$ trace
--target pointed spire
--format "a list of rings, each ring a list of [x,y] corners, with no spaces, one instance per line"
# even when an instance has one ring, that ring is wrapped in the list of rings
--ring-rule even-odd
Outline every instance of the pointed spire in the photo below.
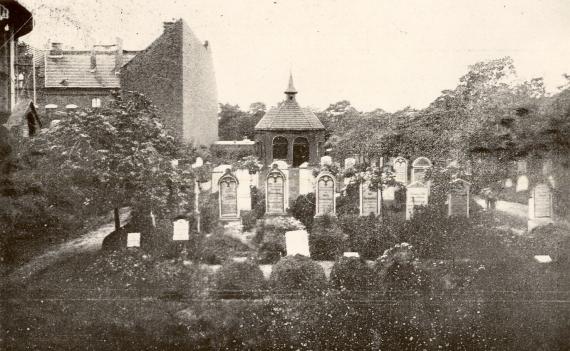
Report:
[[[297,94],[297,91],[294,86],[292,74],[290,71],[289,84],[288,82],[288,87],[285,92],[285,94],[289,96],[289,95],[293,96],[293,95]]]

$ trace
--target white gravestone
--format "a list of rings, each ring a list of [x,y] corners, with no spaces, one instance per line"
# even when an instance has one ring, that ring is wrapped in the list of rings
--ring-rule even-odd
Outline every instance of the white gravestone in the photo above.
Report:
[[[381,210],[380,203],[380,194],[378,190],[371,190],[369,187],[369,182],[360,182],[360,216],[367,216],[371,214],[375,216],[379,215]]]
[[[189,240],[189,224],[188,220],[184,219],[180,219],[173,222],[173,240],[178,241],[185,241]]]
[[[513,186],[513,182],[511,178],[507,178],[504,183],[504,187],[507,188],[511,188]]]
[[[428,203],[429,190],[426,184],[422,182],[414,182],[408,185],[406,193],[406,220],[410,220],[412,217],[416,206],[426,206]]]
[[[345,168],[351,168],[355,166],[356,164],[356,159],[354,158],[346,158],[344,161]]]
[[[395,199],[395,194],[396,188],[392,186],[388,187],[386,187],[383,191],[382,196],[383,200],[390,201],[394,201]]]
[[[276,214],[281,215],[285,214],[285,175],[275,166],[268,174],[266,180],[266,214]]]
[[[407,185],[408,181],[408,160],[402,157],[397,157],[393,162],[394,173],[395,177],[395,181],[402,183],[402,184]]]
[[[335,191],[335,182],[334,177],[331,173],[327,172],[323,172],[317,177],[316,186],[316,210],[315,216],[329,215],[334,216],[335,214],[335,205],[336,200]]]
[[[232,166],[227,164],[223,164],[213,168],[213,169],[211,173],[211,184],[212,188],[211,190],[213,193],[218,191],[219,189],[218,190],[219,179],[225,174],[227,170],[231,170]]]
[[[219,180],[218,184],[219,190],[219,213],[220,219],[234,219],[239,218],[238,199],[238,182],[236,177],[228,170]]]
[[[315,179],[315,178],[312,173],[312,170],[308,168],[308,166],[304,167],[300,166],[299,171],[299,195],[305,195],[314,191]]]
[[[529,182],[528,177],[525,175],[520,175],[517,179],[516,188],[516,192],[519,192],[528,190]]]
[[[543,161],[542,168],[542,174],[547,177],[551,175],[553,171],[553,160],[548,158]]]
[[[358,252],[344,252],[343,255],[344,257],[353,258],[359,258],[360,256]]]
[[[527,173],[527,161],[525,160],[520,160],[518,161],[517,162],[517,174],[522,175]]]
[[[289,231],[285,233],[286,248],[287,256],[293,256],[298,254],[305,256],[310,257],[308,234],[308,232],[304,230],[299,230],[295,231]]]
[[[127,236],[127,247],[140,247],[140,238],[141,234],[139,232],[136,232],[132,233],[128,233]]]
[[[428,158],[424,157],[417,157],[412,164],[412,182],[425,182],[425,177],[428,170],[432,167],[432,163],[431,162]]]
[[[321,156],[320,164],[321,166],[328,165],[332,165],[332,158],[329,156],[323,156],[322,158]]]
[[[546,184],[542,183],[535,186],[531,193],[529,198],[528,215],[528,232],[537,227],[553,223],[553,208],[552,193],[551,188]]]
[[[247,211],[251,211],[251,196],[250,181],[252,184],[252,178],[247,169],[238,169],[235,173],[238,183],[237,195],[238,201],[238,213],[243,210]]]
[[[451,187],[450,191],[448,195],[448,216],[469,217],[470,186],[470,183],[461,179],[457,179],[451,182]]]

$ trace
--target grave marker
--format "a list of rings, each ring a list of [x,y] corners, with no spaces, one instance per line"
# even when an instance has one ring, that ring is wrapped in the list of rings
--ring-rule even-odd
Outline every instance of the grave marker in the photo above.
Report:
[[[431,162],[428,158],[424,157],[417,157],[412,164],[412,182],[425,182],[426,171],[432,167],[432,163]]]
[[[320,164],[321,166],[328,165],[332,165],[332,158],[329,156],[323,156],[322,158],[321,156]]]
[[[184,219],[180,219],[173,222],[173,240],[176,241],[185,241],[189,240],[189,224],[188,220]]]
[[[220,178],[218,183],[219,191],[219,209],[220,219],[234,219],[239,218],[239,213],[237,199],[238,183],[237,179],[228,169],[224,175]]]
[[[140,247],[140,232],[136,232],[132,233],[128,233],[127,236],[127,247]]]
[[[343,257],[351,258],[355,257],[353,258],[359,258],[360,256],[358,252],[344,252],[343,255]]]
[[[356,164],[356,159],[354,158],[346,158],[344,161],[345,168],[351,168],[355,166]]]
[[[329,172],[321,172],[317,178],[316,185],[317,183],[316,192],[316,212],[315,216],[330,215],[334,216],[336,208],[335,207],[336,203],[335,194],[335,180],[333,175]]]
[[[360,182],[360,216],[367,216],[371,214],[371,213],[377,216],[379,215],[381,210],[380,195],[379,190],[371,190],[369,186],[370,182]]]
[[[517,179],[516,188],[516,192],[524,191],[528,190],[529,182],[528,177],[525,175],[520,175]]]
[[[523,175],[527,173],[527,161],[525,160],[521,160],[517,161],[517,174],[522,175]]]
[[[541,226],[551,223],[553,223],[553,205],[551,188],[547,184],[541,183],[534,187],[530,195],[529,200],[528,230],[530,231],[535,228]]]
[[[410,220],[412,217],[416,206],[424,206],[428,204],[429,189],[425,183],[421,182],[414,182],[408,185],[406,193],[406,220]]]
[[[513,182],[511,178],[507,178],[505,181],[504,186],[506,188],[511,188],[513,186]]]
[[[285,233],[286,248],[287,256],[293,256],[298,254],[303,256],[310,257],[309,245],[308,232],[304,230],[299,230],[295,231],[289,231]]]
[[[403,157],[398,157],[393,161],[393,165],[395,176],[395,180],[405,185],[407,185],[408,181],[408,160]]]
[[[266,214],[277,214],[281,215],[285,214],[285,177],[283,173],[277,167],[277,165],[274,165],[272,170],[268,174],[266,180]]]
[[[392,186],[388,187],[386,187],[383,191],[382,196],[383,200],[390,201],[394,201],[395,199],[395,195],[396,187]]]
[[[469,217],[470,186],[470,183],[461,179],[457,179],[451,182],[451,187],[450,191],[448,195],[448,216]]]

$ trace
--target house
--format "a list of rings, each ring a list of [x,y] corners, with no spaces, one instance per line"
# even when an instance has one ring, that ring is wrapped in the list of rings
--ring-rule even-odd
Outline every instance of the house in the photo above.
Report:
[[[104,107],[120,89],[120,68],[134,57],[137,52],[123,50],[121,41],[118,37],[116,43],[109,45],[94,45],[91,50],[65,50],[62,43],[52,43],[50,49],[44,51],[36,69],[37,75],[36,83],[37,97],[36,103],[39,107],[41,113],[45,112],[49,115],[54,111],[77,107],[90,108]]]
[[[125,91],[136,91],[143,94],[150,99],[157,108],[160,116],[175,137],[188,143],[209,146],[218,139],[218,109],[217,90],[212,59],[212,49],[208,41],[201,42],[181,18],[177,21],[164,23],[163,33],[148,47],[123,66],[121,70],[121,88]]]

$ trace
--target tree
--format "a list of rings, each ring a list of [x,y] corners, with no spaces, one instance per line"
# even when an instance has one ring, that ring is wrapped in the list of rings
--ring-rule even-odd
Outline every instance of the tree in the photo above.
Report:
[[[61,118],[61,122],[31,141],[31,153],[40,151],[44,156],[39,162],[47,176],[65,179],[72,184],[94,188],[106,198],[108,205],[114,208],[116,226],[119,230],[118,207],[131,206],[148,209],[161,216],[175,213],[180,203],[185,201],[190,205],[194,179],[192,171],[183,165],[189,165],[195,151],[185,147],[171,136],[161,123],[154,107],[144,96],[136,93],[125,93],[107,107],[99,109],[81,109],[68,113]],[[181,160],[182,166],[176,166],[172,161],[176,159]],[[55,169],[48,169],[50,164],[60,166]]]

